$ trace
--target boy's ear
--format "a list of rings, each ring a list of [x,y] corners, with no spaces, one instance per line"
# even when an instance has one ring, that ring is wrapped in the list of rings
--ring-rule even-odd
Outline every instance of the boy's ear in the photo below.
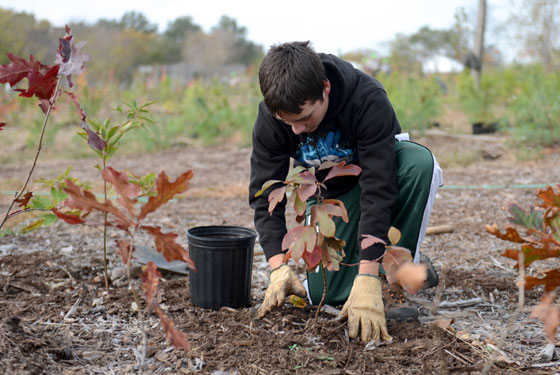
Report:
[[[331,85],[329,80],[328,79],[324,81],[324,90],[327,95],[331,94],[330,93]]]

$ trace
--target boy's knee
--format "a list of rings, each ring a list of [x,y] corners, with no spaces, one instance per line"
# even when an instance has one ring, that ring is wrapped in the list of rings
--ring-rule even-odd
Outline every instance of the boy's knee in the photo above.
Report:
[[[401,146],[399,141],[398,156],[399,174],[428,176],[431,178],[434,166],[434,162],[432,154],[430,150],[423,146],[412,142],[402,142]]]

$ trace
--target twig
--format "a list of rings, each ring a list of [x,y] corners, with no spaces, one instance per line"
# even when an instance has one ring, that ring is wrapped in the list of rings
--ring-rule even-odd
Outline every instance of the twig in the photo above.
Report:
[[[477,297],[479,298],[474,298],[465,300],[451,301],[442,301],[439,305],[440,309],[441,308],[463,307],[476,305],[483,302],[482,298]]]
[[[54,98],[56,97],[60,83],[62,79],[63,75],[60,75],[55,88],[54,93],[49,102],[49,106],[45,115],[42,127],[37,150],[31,167],[25,182],[19,193],[17,194],[11,202],[0,224],[0,228],[2,228],[8,218],[10,212],[12,208],[15,203],[23,194],[30,180],[34,170],[37,163],[38,158],[42,148],[42,144],[44,136],[50,113],[53,107],[54,103]]]
[[[105,283],[106,291],[109,292],[109,283],[108,270],[107,247],[107,239],[108,217],[108,213],[104,211],[103,241],[103,249],[104,267],[104,271]],[[108,203],[107,202],[107,182],[104,178],[104,204]],[[103,168],[105,171],[106,165],[106,155],[104,151],[103,156]]]
[[[41,295],[39,290],[34,287],[35,286],[30,286],[25,284],[13,281],[10,284],[11,287],[14,287],[18,289],[26,291],[32,294],[33,295]]]
[[[67,313],[62,320],[63,323],[66,319],[67,319],[73,314],[75,313],[78,307],[82,300],[82,298],[78,298],[77,300]]]
[[[431,311],[432,315],[436,315],[439,304],[443,295],[443,291],[445,290],[446,284],[446,277],[448,270],[448,266],[444,265],[441,270],[439,283],[437,287],[436,292],[431,309]]]
[[[510,269],[505,267],[496,259],[492,256],[490,256],[490,258],[494,264],[496,266],[508,272],[509,273],[514,273],[514,271]]]
[[[519,266],[518,287],[519,290],[518,305],[513,313],[508,320],[506,325],[502,331],[501,336],[496,344],[498,348],[502,347],[506,339],[510,332],[514,322],[517,318],[523,309],[524,305],[525,277],[524,258],[524,253],[520,251],[518,261]],[[481,373],[483,375],[488,374],[490,370],[496,361],[498,353],[494,352],[489,361],[487,361]]]
[[[145,361],[147,344],[147,337],[146,332],[142,323],[143,321],[143,311],[140,304],[140,301],[133,286],[132,281],[131,271],[132,255],[134,247],[134,236],[135,232],[134,229],[130,235],[130,242],[127,263],[127,275],[129,286],[134,298],[138,311],[138,326],[142,334],[143,339],[143,343],[141,359],[139,371],[139,375],[143,375],[143,369]],[[150,309],[150,306],[146,307]]]
[[[446,349],[444,349],[444,352],[450,355],[457,360],[462,363],[466,365],[467,365],[471,364],[469,363],[463,359],[459,357],[453,353]]]
[[[487,354],[487,352],[483,351],[481,348],[474,345],[470,342],[459,336],[454,332],[451,331],[447,329],[446,329],[443,331],[451,335],[455,338],[468,345],[474,351],[480,354]]]
[[[20,270],[17,270],[10,274],[9,274],[6,282],[2,290],[3,290],[4,293],[6,293],[8,288],[10,284],[11,278],[16,275],[19,271]]]
[[[429,226],[426,230],[426,235],[430,235],[439,234],[450,233],[454,231],[454,226],[450,225],[445,224],[447,225],[442,225],[430,227]]]
[[[50,263],[54,266],[59,268],[67,274],[69,278],[70,283],[70,287],[74,286],[73,285],[73,278],[69,271],[61,265],[55,262],[52,262],[52,263],[49,261],[46,263]]]
[[[556,366],[560,366],[560,361],[554,361],[556,362],[551,362],[536,364],[531,364],[530,366],[526,367],[527,369],[532,368],[540,368]]]
[[[22,214],[34,211],[50,212],[51,210],[44,209],[38,208],[28,208],[16,211],[15,211],[8,215],[8,219],[10,219],[21,214]]]

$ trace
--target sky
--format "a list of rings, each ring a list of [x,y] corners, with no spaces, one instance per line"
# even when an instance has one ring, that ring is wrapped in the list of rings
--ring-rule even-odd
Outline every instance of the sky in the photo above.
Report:
[[[39,19],[46,19],[58,27],[75,20],[82,20],[93,24],[98,18],[119,19],[124,12],[132,10],[143,12],[152,23],[157,23],[160,32],[164,31],[168,23],[178,17],[188,15],[207,32],[216,24],[222,15],[227,15],[236,19],[238,25],[247,27],[247,39],[263,46],[266,51],[271,44],[300,40],[310,40],[318,52],[338,54],[359,49],[373,49],[382,52],[386,41],[392,40],[397,33],[411,34],[426,25],[433,29],[448,28],[454,24],[454,14],[458,8],[464,7],[468,15],[475,15],[478,0],[324,0],[320,1],[302,0],[261,0],[257,1],[241,0],[198,0],[194,1],[160,0],[97,0],[93,1],[59,0],[0,0],[0,7],[34,14]],[[493,0],[488,3],[502,3],[506,0]]]

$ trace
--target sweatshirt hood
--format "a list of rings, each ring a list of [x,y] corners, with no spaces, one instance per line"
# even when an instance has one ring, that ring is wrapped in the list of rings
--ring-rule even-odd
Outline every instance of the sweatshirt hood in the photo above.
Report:
[[[337,115],[348,100],[358,79],[358,74],[353,65],[331,54],[324,54],[320,53],[319,55],[323,64],[324,65],[327,77],[331,83],[331,92],[329,95],[329,106],[324,119],[327,119]]]

